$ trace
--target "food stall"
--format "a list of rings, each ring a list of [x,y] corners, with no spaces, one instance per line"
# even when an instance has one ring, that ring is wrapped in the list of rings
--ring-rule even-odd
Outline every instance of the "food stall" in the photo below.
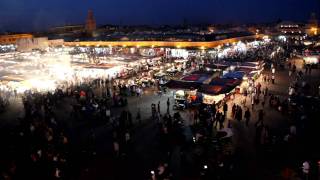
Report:
[[[203,103],[208,104],[216,103],[218,104],[223,100],[227,98],[233,93],[237,92],[238,88],[242,81],[237,79],[218,78],[214,78],[209,84],[204,84],[200,87],[199,92],[201,92],[203,95]]]
[[[191,105],[195,105],[201,102],[202,101],[201,94],[197,91],[198,89],[201,85],[201,83],[196,82],[192,82],[176,80],[171,80],[165,84],[166,87],[173,90],[174,98],[176,102],[177,103],[181,105],[182,100],[185,103],[186,107]]]
[[[162,86],[163,85],[168,81],[167,74],[163,72],[160,72],[156,73],[153,75],[154,79],[158,80],[159,81],[159,85]]]
[[[173,67],[174,68],[170,68],[166,70],[166,73],[170,76],[175,76],[179,71]]]
[[[314,65],[315,64],[319,64],[319,56],[306,56],[308,57],[303,57],[303,59],[305,63],[305,64],[309,64]]]
[[[188,90],[180,90],[174,91],[174,102],[175,100],[174,108],[177,109],[185,109],[187,107],[197,104],[197,102],[199,102],[200,97],[197,92],[197,90],[193,90],[192,89]]]
[[[222,93],[219,93],[223,90],[223,86],[215,85],[205,85],[201,87],[202,97],[203,95],[203,101],[201,101],[205,104],[214,104],[212,103],[218,104],[223,100],[225,99],[226,95]]]

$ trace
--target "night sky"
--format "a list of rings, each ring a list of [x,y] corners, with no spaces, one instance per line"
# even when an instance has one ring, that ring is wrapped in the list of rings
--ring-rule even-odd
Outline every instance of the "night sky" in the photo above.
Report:
[[[211,23],[236,23],[269,22],[279,19],[285,20],[304,21],[309,19],[311,11],[319,14],[320,6],[320,0],[0,0],[0,31],[7,30],[23,31],[34,30],[42,30],[52,26],[68,24],[80,24],[84,23],[88,9],[92,9],[98,24],[112,24],[129,25],[142,24],[155,25],[166,24],[173,25],[182,23],[184,19],[190,24]]]

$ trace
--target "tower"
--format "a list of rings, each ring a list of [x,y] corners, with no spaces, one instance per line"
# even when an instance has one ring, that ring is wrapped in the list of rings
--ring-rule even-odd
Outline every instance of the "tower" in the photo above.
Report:
[[[92,35],[92,34],[96,29],[96,22],[93,15],[93,11],[91,9],[90,11],[89,9],[88,14],[86,21],[85,29],[88,34]]]
[[[319,32],[318,21],[315,13],[313,13],[312,12],[311,17],[307,25],[307,33],[309,36],[313,36],[318,35]]]
[[[313,13],[312,12],[311,17],[309,21],[309,26],[318,27],[318,21],[315,13]]]

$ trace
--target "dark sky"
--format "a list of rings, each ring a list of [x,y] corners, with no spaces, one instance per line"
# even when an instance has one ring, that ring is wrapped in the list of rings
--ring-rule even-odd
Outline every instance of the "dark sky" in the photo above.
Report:
[[[143,24],[155,25],[164,24],[177,24],[182,23],[185,18],[189,24],[208,23],[236,23],[259,22],[267,22],[274,21],[278,19],[287,20],[304,21],[309,18],[311,12],[317,12],[319,15],[320,5],[320,0],[0,0],[0,30],[15,30],[20,31],[45,29],[51,26],[69,24],[77,24],[84,23],[88,9],[92,9],[98,24],[120,24],[124,25]]]

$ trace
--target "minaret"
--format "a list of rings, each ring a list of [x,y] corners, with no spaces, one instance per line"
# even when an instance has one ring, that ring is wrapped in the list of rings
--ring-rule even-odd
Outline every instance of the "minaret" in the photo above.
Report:
[[[318,24],[318,21],[316,17],[316,14],[315,13],[311,13],[311,16],[309,20],[309,25],[316,26],[317,28]]]
[[[307,33],[312,36],[315,35],[317,35],[319,32],[318,21],[315,13],[313,13],[312,12],[311,17],[307,25]]]
[[[90,11],[89,9],[88,14],[86,21],[85,29],[88,34],[92,35],[92,34],[96,29],[96,22],[93,15],[93,11],[91,9]]]

